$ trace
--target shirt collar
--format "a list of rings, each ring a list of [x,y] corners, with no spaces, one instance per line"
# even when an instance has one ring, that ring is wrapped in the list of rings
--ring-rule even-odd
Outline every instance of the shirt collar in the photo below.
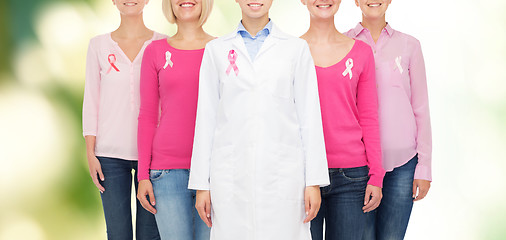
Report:
[[[264,27],[261,31],[259,31],[255,37],[257,37],[261,35],[263,35],[267,36],[271,33],[273,24],[271,20],[269,18],[269,22]],[[254,38],[253,35],[252,37],[248,31],[247,31],[242,23],[242,20],[241,20],[237,29],[237,33],[241,34],[241,36],[248,36],[252,38]]]
[[[355,28],[354,29],[354,37],[357,37],[361,32],[365,30],[365,29],[360,22],[359,22]],[[394,32],[393,28],[387,23],[387,24],[384,29],[390,37],[391,37]]]

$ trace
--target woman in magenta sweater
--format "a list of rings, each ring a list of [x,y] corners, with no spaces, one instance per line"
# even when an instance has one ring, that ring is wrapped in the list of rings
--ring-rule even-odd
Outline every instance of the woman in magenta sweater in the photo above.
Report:
[[[139,116],[138,138],[139,160],[139,188],[137,196],[143,206],[155,215],[162,239],[193,240],[200,240],[209,239],[209,229],[199,216],[194,206],[195,202],[195,191],[187,189],[194,133],[198,92],[199,70],[206,43],[214,38],[206,33],[202,27],[210,13],[213,0],[182,1],[172,0],[163,0],[163,11],[169,22],[177,24],[178,28],[177,33],[170,38],[152,42],[146,49],[142,63],[140,92],[141,96],[141,104]]]
[[[326,227],[325,234],[325,239],[334,239],[361,240],[366,222],[366,213],[378,207],[382,196],[381,190],[384,171],[381,165],[381,152],[377,110],[378,106],[376,89],[374,57],[370,47],[364,42],[346,37],[337,30],[334,24],[334,16],[338,10],[341,0],[320,1],[316,0],[302,0],[310,12],[310,28],[301,38],[305,39],[309,44],[316,67],[323,125],[330,179],[330,185],[321,189],[322,202],[320,211],[317,216],[311,223],[311,231],[313,240],[323,240],[323,223],[325,218]]]

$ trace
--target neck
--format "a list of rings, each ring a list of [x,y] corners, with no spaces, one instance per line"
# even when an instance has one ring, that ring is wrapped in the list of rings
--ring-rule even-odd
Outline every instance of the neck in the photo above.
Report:
[[[329,42],[333,40],[341,34],[336,28],[334,22],[334,17],[326,19],[319,19],[312,17],[311,16],[310,22],[310,26],[306,34],[305,34],[310,42]]]
[[[201,25],[199,25],[198,21],[192,21],[190,22],[177,22],[177,31],[175,35],[172,38],[176,39],[193,40],[205,38],[206,34],[203,29]]]
[[[268,14],[260,18],[250,18],[244,14],[243,13],[242,19],[242,23],[245,28],[252,36],[256,36],[256,34],[260,31],[267,25],[269,21],[269,17]]]
[[[375,19],[366,18],[364,15],[361,23],[364,28],[368,29],[372,36],[375,42],[376,42],[380,35],[382,30],[386,27],[387,24],[384,16],[380,18],[373,18]]]
[[[141,14],[134,16],[127,16],[121,15],[121,21],[120,25],[116,31],[115,32],[122,37],[127,38],[133,38],[144,35],[146,32],[150,31],[144,24],[143,20],[143,16],[144,15]]]

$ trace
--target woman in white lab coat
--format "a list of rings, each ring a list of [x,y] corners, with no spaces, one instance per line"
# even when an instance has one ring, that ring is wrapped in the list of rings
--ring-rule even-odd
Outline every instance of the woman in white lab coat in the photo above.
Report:
[[[198,190],[196,205],[202,219],[211,227],[211,239],[271,240],[310,240],[309,221],[315,217],[320,204],[319,186],[325,186],[329,183],[315,68],[307,43],[303,40],[283,33],[269,20],[268,13],[272,0],[257,0],[258,4],[248,4],[246,0],[237,0],[242,10],[243,18],[237,31],[208,43],[205,50],[200,72],[198,104],[195,135],[189,184],[189,188]],[[246,40],[244,33],[255,33],[257,37]],[[262,39],[262,32],[265,41],[258,43],[257,39]],[[252,53],[256,45],[258,51]]]

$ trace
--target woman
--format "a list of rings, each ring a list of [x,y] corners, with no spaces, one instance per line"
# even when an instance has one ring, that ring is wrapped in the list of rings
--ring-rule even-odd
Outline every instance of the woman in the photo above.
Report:
[[[134,181],[136,189],[138,184],[136,179],[138,154],[136,145],[137,141],[137,119],[139,108],[139,84],[141,61],[145,47],[152,41],[167,37],[147,28],[143,21],[143,10],[148,1],[141,0],[133,4],[125,0],[112,0],[113,4],[118,8],[121,18],[120,26],[113,32],[94,37],[90,42],[87,56],[85,88],[83,106],[83,133],[86,142],[88,163],[91,177],[96,186],[100,189],[106,223],[108,239],[133,239],[131,204],[132,168],[135,172]],[[154,217],[151,213],[143,209],[137,200],[136,225],[136,239],[160,239]]]
[[[385,13],[392,0],[378,0],[373,3],[369,3],[365,0],[355,0],[356,5],[362,10],[362,22],[346,33],[349,36],[364,41],[371,46],[375,55],[379,105],[379,120],[381,136],[383,159],[383,166],[387,172],[383,184],[383,199],[377,210],[369,214],[367,227],[364,239],[403,239],[405,234],[414,201],[422,200],[426,195],[430,187],[431,177],[431,130],[429,112],[427,86],[423,56],[419,41],[411,36],[392,29],[385,19]]]
[[[202,27],[210,13],[213,1],[209,0],[184,1],[180,0],[164,0],[161,6],[168,21],[177,25],[177,33],[170,38],[153,41],[146,49],[142,63],[141,78],[141,104],[139,116],[138,138],[139,158],[139,188],[137,196],[143,206],[155,215],[162,239],[189,240],[202,240],[209,239],[209,229],[199,217],[194,207],[195,201],[195,191],[187,190],[196,114],[199,74],[199,70],[204,50],[205,44],[213,38],[205,32]]]
[[[323,240],[323,223],[325,219],[325,239],[334,239],[361,240],[366,222],[366,213],[376,208],[379,204],[382,196],[381,189],[384,172],[381,165],[381,151],[377,107],[378,109],[375,75],[374,58],[370,47],[364,42],[346,37],[337,30],[334,24],[334,17],[339,8],[340,0],[321,1],[317,0],[302,0],[310,14],[310,28],[301,38],[307,40],[316,65],[324,133],[330,179],[330,185],[321,189],[322,205],[317,217],[311,222],[311,231],[313,240]]]
[[[281,32],[268,16],[272,0],[236,0],[242,11],[242,20],[237,30],[230,34],[212,41],[206,45],[200,74],[198,107],[189,188],[198,190],[196,206],[202,219],[211,227],[211,239],[224,240],[250,239],[255,240],[277,240],[281,239],[310,240],[309,221],[315,217],[320,204],[319,186],[329,185],[316,77],[309,49],[304,41]]]

